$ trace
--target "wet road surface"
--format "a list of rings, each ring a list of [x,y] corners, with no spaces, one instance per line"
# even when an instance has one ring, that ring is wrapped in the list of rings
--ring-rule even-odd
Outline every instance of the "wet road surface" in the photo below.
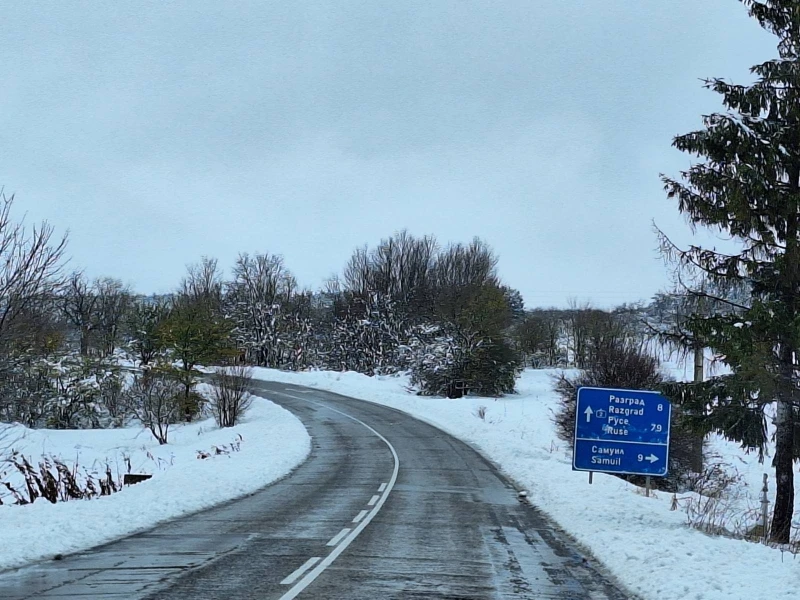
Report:
[[[621,600],[628,598],[574,544],[535,509],[519,501],[517,491],[494,467],[467,445],[433,427],[392,409],[325,392],[259,381],[254,391],[290,409],[303,421],[313,438],[312,456],[287,478],[250,496],[75,555],[0,575],[0,599],[145,600],[334,599],[452,599]]]

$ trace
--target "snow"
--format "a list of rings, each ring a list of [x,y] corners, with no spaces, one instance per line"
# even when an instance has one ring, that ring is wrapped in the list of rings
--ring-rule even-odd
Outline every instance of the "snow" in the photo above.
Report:
[[[52,504],[42,498],[29,505],[0,505],[0,527],[3,543],[0,553],[0,570],[12,568],[34,561],[89,548],[138,531],[149,529],[160,523],[251,493],[284,476],[306,459],[310,451],[310,437],[301,422],[289,412],[270,401],[257,398],[239,426],[219,429],[212,419],[171,429],[167,446],[159,446],[150,433],[139,428],[92,430],[26,430],[17,426],[15,437],[24,436],[13,446],[35,461],[42,455],[60,456],[70,465],[76,460],[81,467],[104,473],[107,461],[114,474],[127,472],[123,456],[130,456],[134,473],[153,473],[152,479],[126,488],[110,496]],[[198,460],[197,453],[233,443],[242,438],[239,451]]]
[[[657,492],[647,499],[640,489],[612,476],[595,473],[593,486],[588,484],[588,474],[571,470],[571,449],[556,437],[551,418],[557,402],[551,388],[554,371],[525,371],[518,383],[519,394],[499,399],[472,397],[454,400],[420,397],[408,391],[408,377],[370,377],[350,372],[323,372],[289,373],[257,368],[256,378],[318,388],[398,408],[470,443],[499,466],[527,491],[531,502],[546,513],[597,558],[625,587],[647,600],[670,600],[795,599],[800,585],[800,564],[795,557],[764,545],[705,534],[689,527],[684,510],[671,511],[672,494]],[[772,473],[768,465],[759,465],[756,454],[747,455],[734,444],[715,438],[710,441],[714,451],[740,470],[751,503],[756,503],[763,472]],[[479,407],[486,407],[485,418],[478,417]],[[694,495],[681,494],[681,505]]]

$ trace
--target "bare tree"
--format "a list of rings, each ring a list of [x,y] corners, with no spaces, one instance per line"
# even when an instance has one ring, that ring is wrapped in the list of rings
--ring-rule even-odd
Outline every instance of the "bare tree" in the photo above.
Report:
[[[469,245],[453,244],[438,254],[434,270],[435,302],[437,313],[450,322],[456,322],[459,317],[481,292],[484,287],[499,288],[499,280],[496,269],[498,260],[491,248],[476,237]]]
[[[7,335],[13,328],[16,319],[35,303],[52,296],[61,274],[67,240],[66,235],[59,240],[54,237],[54,228],[45,221],[28,229],[22,221],[16,223],[11,220],[11,212],[14,196],[7,197],[0,189],[0,341],[6,342]]]
[[[283,362],[283,347],[280,343],[280,335],[286,328],[287,307],[290,303],[296,290],[296,281],[284,264],[282,257],[268,254],[258,254],[252,257],[246,253],[239,255],[233,270],[234,279],[227,286],[227,300],[230,305],[230,311],[237,325],[237,335],[240,343],[244,346],[249,359],[255,361],[258,365],[277,367]]]
[[[366,246],[356,249],[345,267],[343,275],[344,286],[347,290],[359,295],[365,295],[369,293],[373,284],[372,279],[371,267],[368,247]],[[333,290],[335,287],[337,292],[341,289],[341,281],[335,276],[329,280],[328,289]]]
[[[97,324],[98,318],[98,299],[96,294],[89,282],[82,272],[76,271],[70,275],[61,291],[60,298],[60,307],[64,316],[70,324],[78,330],[80,354],[86,357],[89,353],[91,336]]]
[[[211,381],[212,387],[211,408],[217,423],[220,427],[231,427],[237,424],[243,414],[251,406],[253,398],[249,391],[252,379],[252,368],[242,365],[236,365],[232,367],[216,369]]]
[[[202,301],[206,303],[215,311],[219,311],[221,307],[223,287],[223,274],[218,265],[217,259],[203,256],[200,263],[187,266],[187,273],[179,286],[179,294],[187,297],[194,301]]]
[[[179,422],[182,416],[182,394],[180,384],[173,378],[158,374],[148,373],[136,378],[129,392],[132,406],[132,410],[143,426],[149,429],[158,442],[163,445],[168,443],[168,434],[171,424]]]
[[[513,334],[521,350],[533,366],[537,368],[558,366],[563,354],[559,345],[559,337],[561,333],[561,319],[558,311],[552,310],[535,309],[528,312],[524,318],[515,328]]]
[[[454,244],[440,250],[434,236],[415,238],[405,230],[383,241],[371,251],[367,246],[355,250],[343,272],[344,290],[363,301],[376,294],[391,301],[399,310],[412,316],[429,318],[434,315],[453,321],[484,287],[499,287],[499,280],[496,273],[497,257],[485,243],[476,237],[470,244]]]
[[[370,251],[366,246],[355,250],[344,271],[344,278],[346,289],[364,300],[369,294],[376,294],[390,299],[403,311],[416,313],[429,312],[432,299],[433,270],[436,258],[437,244],[433,235],[416,238],[404,230],[387,239],[382,240],[378,246]]]
[[[322,294],[328,296],[335,296],[341,294],[342,290],[342,283],[337,273],[332,275],[326,279],[323,283]]]
[[[107,356],[113,354],[119,342],[123,320],[132,303],[132,292],[120,280],[108,277],[96,279],[93,286],[96,300],[97,320],[96,326],[102,355]]]
[[[40,298],[31,303],[15,317],[6,330],[6,338],[3,347],[5,354],[48,356],[60,349],[66,339],[67,325],[61,317],[56,300],[51,294]]]

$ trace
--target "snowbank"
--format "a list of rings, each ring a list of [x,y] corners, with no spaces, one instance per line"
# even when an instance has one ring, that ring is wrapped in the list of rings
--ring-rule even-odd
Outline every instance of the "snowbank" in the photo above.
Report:
[[[286,410],[267,400],[256,399],[241,425],[221,430],[211,420],[170,429],[169,445],[159,446],[148,432],[141,429],[59,431],[47,430],[16,430],[25,437],[13,446],[35,461],[43,454],[62,457],[69,465],[76,460],[80,466],[103,473],[108,461],[113,472],[125,473],[124,455],[130,456],[134,472],[153,473],[152,479],[102,498],[53,504],[41,499],[29,506],[0,505],[0,529],[3,543],[0,549],[0,570],[16,567],[32,561],[81,550],[154,526],[161,522],[206,508],[251,493],[285,475],[302,462],[310,452],[310,437],[301,422]],[[242,439],[239,451],[199,460],[196,451],[210,452],[213,446],[226,446],[237,440],[240,435]]]
[[[800,585],[800,561],[773,549],[744,541],[708,536],[687,526],[684,511],[671,511],[671,494],[658,493],[648,499],[636,488],[612,476],[595,474],[593,486],[588,484],[587,474],[571,470],[571,449],[556,438],[551,416],[557,401],[551,389],[553,371],[526,371],[519,382],[519,394],[501,399],[469,398],[454,400],[417,397],[407,391],[408,379],[401,377],[367,377],[359,374],[322,372],[288,373],[258,368],[256,378],[324,389],[401,409],[471,443],[529,491],[531,501],[593,553],[629,589],[647,600],[667,600],[796,599]],[[740,465],[744,475],[752,479],[753,497],[757,494],[761,473],[772,471],[730,443],[714,439],[714,448],[732,463]],[[486,406],[485,418],[478,417],[478,408]]]

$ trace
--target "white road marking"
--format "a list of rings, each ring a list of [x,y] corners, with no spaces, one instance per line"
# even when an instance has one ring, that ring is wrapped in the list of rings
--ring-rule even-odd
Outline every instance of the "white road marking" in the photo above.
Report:
[[[320,562],[320,557],[313,557],[308,560],[300,567],[290,574],[290,575],[280,582],[283,585],[288,585],[293,583],[309,569],[315,565],[319,560]]]
[[[327,543],[327,546],[335,546],[352,530],[349,528],[344,528],[335,536]]]
[[[380,497],[379,495],[374,495],[369,501],[367,505],[371,507],[374,506]]]
[[[366,515],[368,511],[364,510],[363,510],[359,512],[359,514],[353,519],[352,523],[359,523]]]
[[[382,483],[377,491],[383,493],[387,485],[386,483]]]
[[[291,600],[295,598],[335,561],[338,557],[357,537],[370,522],[380,510],[388,497],[397,480],[399,469],[399,459],[395,449],[387,439],[373,428],[356,418],[323,403],[282,393],[277,391],[276,393],[321,406],[352,420],[360,424],[369,430],[382,440],[388,447],[393,457],[394,463],[393,471],[385,492],[380,498],[375,507],[357,527],[352,530],[334,550],[320,562],[298,582],[282,596],[279,600]]]

